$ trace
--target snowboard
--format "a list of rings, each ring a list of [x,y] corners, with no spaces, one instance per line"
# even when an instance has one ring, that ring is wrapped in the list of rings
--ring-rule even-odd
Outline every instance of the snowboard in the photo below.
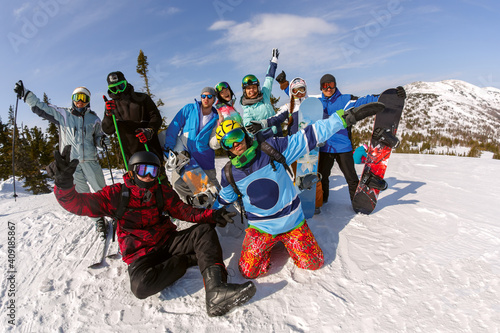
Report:
[[[379,193],[387,188],[387,184],[384,179],[389,157],[393,148],[397,147],[399,140],[395,137],[404,106],[405,99],[397,96],[397,89],[388,89],[381,94],[378,101],[385,105],[385,110],[375,115],[374,127],[363,171],[356,191],[352,203],[352,207],[356,213],[369,214],[375,209]]]
[[[238,112],[233,106],[225,104],[221,104],[223,105],[217,108],[217,109],[220,113],[223,116],[224,120],[232,120],[237,122],[242,125],[243,125],[243,120],[241,116]]]
[[[194,159],[189,158],[182,154],[175,154],[171,152],[167,157],[167,161],[165,165],[166,171],[172,171],[174,168],[178,174],[187,185],[193,194],[193,195],[186,198],[187,202],[192,205],[199,208],[211,208],[218,194],[218,190],[214,183],[209,178],[205,172],[197,163]],[[177,139],[176,145],[173,150],[177,152],[188,151],[183,141],[184,137],[180,136]],[[162,148],[165,142],[165,137],[166,131],[161,131],[158,135]]]
[[[306,219],[314,217],[316,197],[316,183],[320,180],[318,172],[319,151],[319,147],[316,147],[308,153],[304,155],[297,160],[297,165],[295,179],[296,188],[300,191],[299,196],[304,214]],[[323,106],[320,100],[314,97],[309,97],[300,104],[298,119],[299,119],[299,130],[323,118]]]

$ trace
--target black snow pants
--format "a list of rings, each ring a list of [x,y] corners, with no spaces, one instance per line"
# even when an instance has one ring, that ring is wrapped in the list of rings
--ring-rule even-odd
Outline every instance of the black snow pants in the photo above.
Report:
[[[135,296],[142,300],[161,291],[173,283],[184,275],[188,267],[197,264],[202,273],[207,267],[217,264],[224,266],[223,262],[222,251],[217,234],[215,230],[215,224],[196,224],[189,228],[179,231],[174,232],[169,238],[166,244],[160,249],[141,257],[133,262],[128,266],[128,270],[130,278],[131,289]]]
[[[318,169],[322,177],[321,181],[323,190],[323,202],[327,203],[329,195],[329,177],[335,161],[337,161],[338,165],[344,176],[348,185],[351,202],[353,198],[359,182],[359,179],[356,172],[354,162],[352,151],[351,152],[339,153],[332,153],[322,152],[320,153]]]

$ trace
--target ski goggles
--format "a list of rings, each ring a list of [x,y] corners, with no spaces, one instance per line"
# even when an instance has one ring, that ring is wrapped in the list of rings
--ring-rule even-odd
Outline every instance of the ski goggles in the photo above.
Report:
[[[108,88],[111,93],[115,94],[123,92],[126,88],[127,87],[127,83],[126,79],[121,81],[114,84],[108,85]]]
[[[201,99],[205,99],[206,98],[210,99],[214,97],[212,94],[204,95],[202,93],[201,98]]]
[[[90,101],[90,97],[83,93],[76,93],[72,95],[72,100],[75,102],[82,101],[84,103],[88,103]]]
[[[145,177],[149,174],[152,178],[156,178],[158,176],[159,172],[159,167],[154,165],[144,164],[138,164],[134,165],[134,171],[137,175],[141,177]]]
[[[326,82],[328,83],[324,83],[322,86],[322,90],[327,90],[328,88],[333,89],[335,89],[335,83],[333,82]]]
[[[245,138],[245,133],[241,128],[237,128],[237,129],[232,130],[222,137],[220,141],[221,145],[222,148],[227,151],[233,148],[235,143],[241,143]]]
[[[296,88],[293,88],[292,91],[292,95],[295,95],[293,96],[300,94],[300,93],[305,94],[306,90],[306,88],[304,87],[300,87]]]
[[[221,82],[217,84],[215,88],[217,92],[221,92],[224,88],[229,89],[229,84],[226,82]]]

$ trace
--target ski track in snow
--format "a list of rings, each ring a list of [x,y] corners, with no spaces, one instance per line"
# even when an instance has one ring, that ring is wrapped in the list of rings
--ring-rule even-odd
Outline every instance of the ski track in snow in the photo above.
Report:
[[[67,213],[59,206],[53,194],[33,196],[23,190],[18,180],[16,189],[19,196],[15,202],[12,197],[12,179],[0,183],[0,270],[2,278],[0,293],[1,328],[8,332],[341,332],[499,332],[500,322],[500,225],[496,209],[500,199],[499,161],[445,156],[393,154],[386,173],[389,189],[381,193],[377,207],[371,215],[356,215],[351,209],[345,180],[335,165],[330,178],[330,201],[309,224],[325,254],[325,266],[316,271],[306,271],[295,267],[281,243],[273,250],[270,274],[254,280],[258,291],[249,303],[220,318],[211,318],[206,315],[203,283],[197,267],[190,268],[184,276],[172,286],[145,300],[136,299],[130,291],[126,264],[120,260],[106,259],[106,267],[94,270],[87,269],[94,256],[96,235],[92,220]],[[231,282],[244,283],[237,267],[244,231],[238,221],[224,229],[218,229]],[[7,247],[8,221],[16,223],[16,327],[7,324]],[[224,165],[224,158],[216,161],[219,168]],[[179,222],[181,229],[190,224]],[[363,166],[357,165],[358,175]]]

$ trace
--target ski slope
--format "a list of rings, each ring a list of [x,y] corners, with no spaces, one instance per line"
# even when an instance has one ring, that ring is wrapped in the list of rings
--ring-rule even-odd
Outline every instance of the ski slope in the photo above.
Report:
[[[323,212],[310,220],[309,224],[325,254],[325,266],[317,271],[305,271],[295,267],[282,246],[275,248],[269,276],[256,279],[257,293],[250,302],[223,317],[209,318],[206,313],[202,278],[197,267],[190,268],[183,278],[162,292],[145,300],[136,299],[130,291],[126,264],[119,260],[108,259],[106,268],[89,270],[93,255],[94,227],[89,219],[72,215],[61,208],[52,194],[34,196],[24,192],[17,182],[18,200],[12,199],[12,180],[0,183],[0,275],[2,279],[0,294],[1,331],[14,332],[407,332],[498,332],[500,325],[500,222],[497,209],[500,203],[500,161],[446,156],[392,154],[386,175],[390,188],[381,194],[376,210],[368,216],[354,214],[350,206],[346,183],[335,166],[331,177],[330,202],[323,207]],[[231,282],[245,282],[236,268],[244,233],[238,223],[218,230]],[[8,265],[8,226],[15,228],[15,284],[11,284],[12,270]],[[9,324],[10,304],[15,303],[15,326]],[[226,161],[220,158],[216,163],[220,170]],[[9,289],[14,290],[15,297],[9,296]],[[357,165],[357,172],[361,173],[362,165]]]

